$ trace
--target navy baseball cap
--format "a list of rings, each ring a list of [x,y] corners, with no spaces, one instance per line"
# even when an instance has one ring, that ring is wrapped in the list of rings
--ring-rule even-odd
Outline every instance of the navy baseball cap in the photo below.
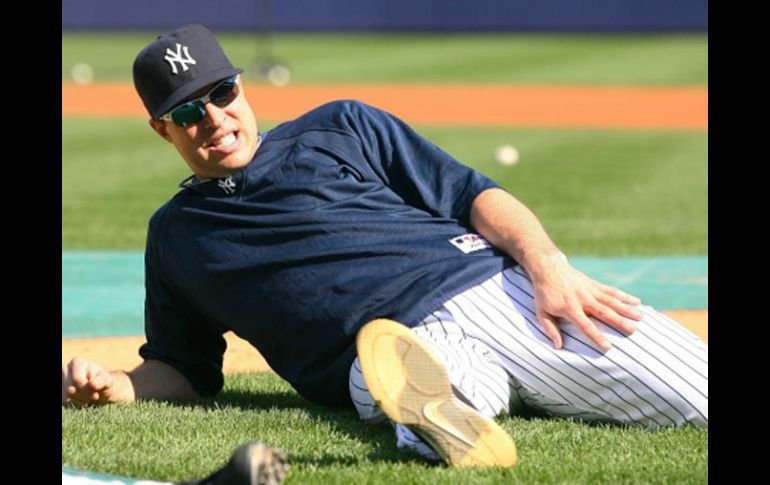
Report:
[[[157,119],[194,93],[211,84],[243,72],[242,69],[234,67],[211,32],[203,25],[188,25],[160,36],[137,55],[133,65],[133,77],[135,87],[145,107],[152,118]]]

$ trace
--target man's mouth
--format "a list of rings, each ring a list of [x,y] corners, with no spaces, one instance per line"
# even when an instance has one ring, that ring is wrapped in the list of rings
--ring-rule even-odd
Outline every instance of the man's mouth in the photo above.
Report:
[[[237,135],[233,132],[232,132],[220,138],[214,140],[207,145],[207,148],[222,148],[228,146],[232,144],[237,140]]]

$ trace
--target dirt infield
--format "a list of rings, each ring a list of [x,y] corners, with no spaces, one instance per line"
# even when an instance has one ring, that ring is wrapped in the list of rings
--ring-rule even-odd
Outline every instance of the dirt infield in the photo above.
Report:
[[[144,336],[132,336],[130,337],[112,337],[77,339],[62,339],[62,364],[77,356],[93,360],[110,369],[130,369],[143,362],[138,353],[138,347],[146,341]],[[266,371],[270,370],[269,366],[258,352],[250,344],[229,332],[225,336],[228,345],[224,360],[224,367],[225,373],[230,374],[257,371]]]
[[[110,369],[130,369],[142,362],[137,352],[140,345],[145,341],[144,337],[111,337],[109,338],[77,339],[62,340],[62,363],[68,362],[72,357],[79,356],[96,361]],[[231,333],[227,333],[225,337],[228,343],[228,347],[224,357],[224,370],[226,374],[230,374],[259,371],[270,371],[269,367],[260,354],[246,342]],[[698,310],[696,311],[670,311],[664,312],[690,329],[708,343],[708,310]]]
[[[278,121],[292,119],[321,104],[336,99],[358,99],[391,112],[410,123],[439,125],[557,127],[616,129],[708,131],[708,89],[704,87],[604,87],[472,85],[368,85],[293,85],[282,87],[246,85],[246,95],[259,118]],[[132,85],[125,83],[82,85],[62,82],[62,116],[130,116],[145,117],[146,113]]]

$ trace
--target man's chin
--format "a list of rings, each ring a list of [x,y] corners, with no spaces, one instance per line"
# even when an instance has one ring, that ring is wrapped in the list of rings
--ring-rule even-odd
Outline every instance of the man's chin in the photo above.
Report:
[[[244,157],[227,157],[216,164],[221,169],[220,171],[229,175],[239,171],[249,164],[251,160]]]

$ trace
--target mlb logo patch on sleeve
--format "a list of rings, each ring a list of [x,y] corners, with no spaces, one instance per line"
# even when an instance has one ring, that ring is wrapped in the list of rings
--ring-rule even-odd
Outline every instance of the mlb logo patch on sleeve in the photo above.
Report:
[[[470,233],[455,237],[448,241],[466,254],[476,251],[493,247],[484,238],[477,234],[473,233]]]

